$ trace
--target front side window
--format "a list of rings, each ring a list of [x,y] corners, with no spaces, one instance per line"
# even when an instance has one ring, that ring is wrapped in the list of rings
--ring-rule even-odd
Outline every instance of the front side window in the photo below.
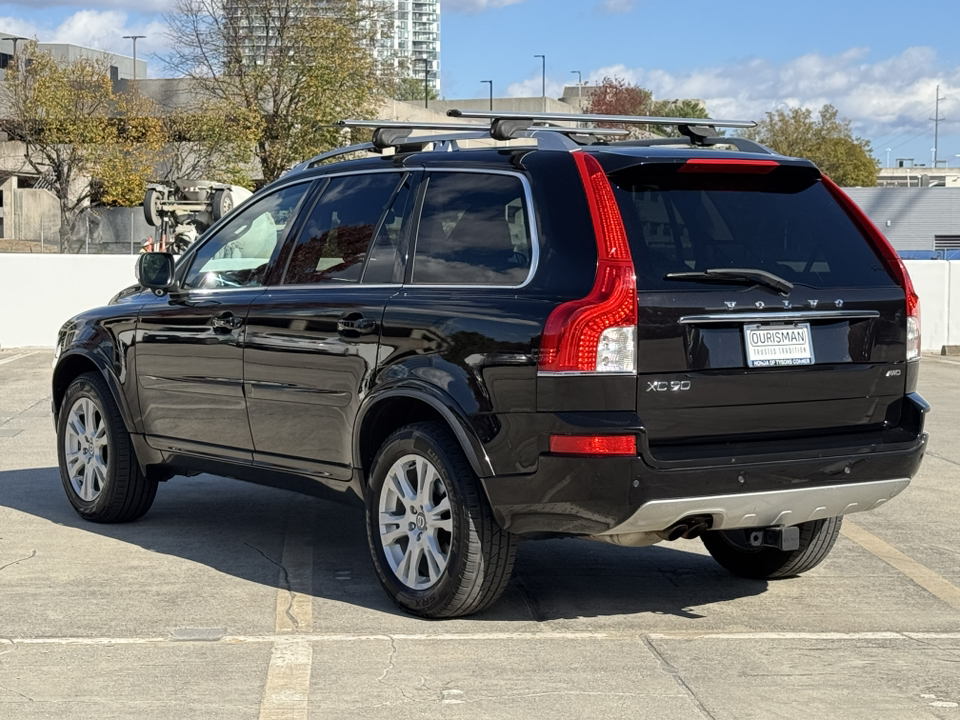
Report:
[[[280,189],[254,202],[230,219],[207,241],[200,247],[185,278],[184,286],[188,288],[215,288],[244,287],[262,285],[267,268],[287,224],[292,218],[298,205],[310,186],[310,182],[303,182]]]
[[[527,279],[532,263],[532,242],[527,220],[526,197],[522,181],[514,175],[446,172],[435,172],[429,176],[416,244],[412,282],[416,284],[467,285],[520,285]]]
[[[332,178],[311,211],[300,233],[283,281],[284,285],[328,282],[355,282],[360,278],[370,245],[381,219],[390,205],[402,178],[396,173],[372,173],[364,175],[349,175]],[[392,273],[392,257],[389,261]],[[385,265],[389,259],[383,258]]]

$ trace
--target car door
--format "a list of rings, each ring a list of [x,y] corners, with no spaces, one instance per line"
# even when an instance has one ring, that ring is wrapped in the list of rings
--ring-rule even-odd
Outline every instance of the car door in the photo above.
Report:
[[[404,269],[403,253],[399,249],[408,230],[408,216],[419,173],[395,170],[330,176],[291,244],[288,262],[281,285],[269,288],[251,304],[245,340],[244,367],[246,395],[256,463],[344,480],[350,479],[352,463],[351,435],[356,414],[376,368],[381,322],[386,302],[401,286]]]
[[[243,390],[242,343],[249,303],[263,292],[264,279],[277,259],[289,223],[312,184],[309,180],[283,186],[253,201],[229,218],[184,259],[178,288],[161,296],[154,296],[142,309],[137,323],[136,362],[140,407],[145,432],[157,449],[199,453],[250,460],[253,447]]]

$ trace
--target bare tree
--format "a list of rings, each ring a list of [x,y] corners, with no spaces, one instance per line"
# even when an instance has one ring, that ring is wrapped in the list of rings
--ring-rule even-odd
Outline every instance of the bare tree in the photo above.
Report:
[[[372,50],[392,32],[381,0],[328,0],[320,4],[303,0],[174,0],[174,9],[166,14],[171,51],[168,62],[172,69],[192,79],[202,93],[229,114],[255,112],[259,123],[256,152],[265,180],[273,180],[298,161],[341,144],[341,131],[332,124],[346,117],[370,117],[375,111],[384,88],[390,86],[389,68],[378,66]]]

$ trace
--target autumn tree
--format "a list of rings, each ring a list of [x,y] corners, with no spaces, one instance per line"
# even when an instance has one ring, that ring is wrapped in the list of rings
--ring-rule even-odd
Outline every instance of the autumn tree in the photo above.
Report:
[[[652,92],[634,83],[628,83],[625,79],[618,77],[604,77],[600,84],[593,90],[585,111],[591,114],[648,116],[654,114],[655,105]],[[634,137],[643,137],[649,135],[636,125],[613,123],[596,123],[600,127],[627,130]]]
[[[691,99],[655,100],[652,92],[620,77],[605,77],[592,93],[586,112],[595,114],[695,118],[709,118],[706,108],[700,101]],[[599,126],[629,130],[632,137],[647,137],[654,135],[674,137],[680,135],[676,127],[671,125],[655,125],[641,126],[624,124],[608,123]]]
[[[849,119],[840,118],[837,109],[830,104],[822,106],[816,118],[809,108],[788,108],[767,112],[756,128],[741,132],[743,136],[761,143],[781,154],[809,159],[841,186],[875,186],[878,166],[872,155],[872,150],[869,141],[853,135]]]
[[[198,91],[231,117],[252,111],[257,117],[256,155],[265,181],[274,180],[295,163],[343,143],[341,130],[333,126],[338,119],[373,116],[386,89],[394,84],[386,69],[388,63],[379,66],[372,51],[377,42],[392,32],[381,0],[328,0],[320,5],[306,0],[173,0],[173,8],[167,15],[169,48],[168,66],[192,80]]]
[[[58,198],[61,218],[60,239],[61,252],[77,251],[85,239],[80,224],[95,192],[117,204],[132,204],[142,200],[143,184],[152,171],[162,144],[161,124],[147,102],[135,92],[123,97],[115,93],[107,62],[83,57],[70,61],[60,60],[39,49],[36,42],[28,42],[19,50],[15,63],[8,67],[0,90],[9,109],[1,127],[11,139],[25,144],[24,171],[35,173]]]

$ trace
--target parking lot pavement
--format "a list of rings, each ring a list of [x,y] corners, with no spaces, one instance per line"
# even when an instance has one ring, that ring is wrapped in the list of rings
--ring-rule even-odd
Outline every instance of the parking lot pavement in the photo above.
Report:
[[[60,486],[49,403],[51,351],[0,351],[0,718],[227,718],[527,718],[802,718],[960,718],[960,402],[960,362],[935,357],[923,360],[921,390],[932,403],[930,448],[920,473],[906,493],[877,511],[849,517],[836,547],[824,564],[800,578],[771,582],[737,580],[720,569],[695,540],[633,550],[569,539],[522,544],[515,577],[498,606],[473,618],[430,623],[402,615],[386,599],[371,569],[360,512],[294,494],[208,476],[175,479],[161,486],[153,510],[139,522],[105,527],[78,520]]]

